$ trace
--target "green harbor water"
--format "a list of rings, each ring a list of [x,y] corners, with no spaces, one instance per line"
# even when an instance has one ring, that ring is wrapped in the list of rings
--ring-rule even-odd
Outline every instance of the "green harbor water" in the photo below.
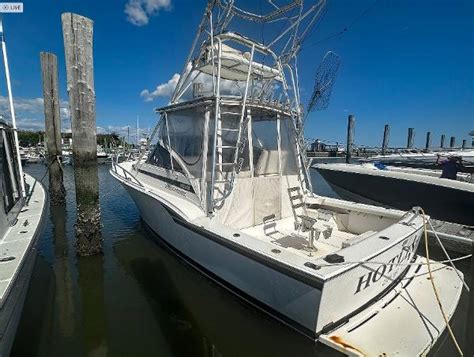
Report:
[[[331,349],[313,342],[293,331],[241,300],[192,269],[162,247],[142,223],[135,205],[124,189],[108,173],[109,166],[103,165],[99,168],[100,199],[103,227],[104,255],[77,259],[74,246],[75,200],[73,170],[69,165],[63,168],[68,201],[64,207],[49,208],[46,226],[39,242],[38,254],[12,356],[321,356],[338,356]],[[463,343],[468,294],[464,293],[453,321],[453,330]],[[438,356],[455,356],[455,348],[445,333],[431,354]],[[317,173],[313,172],[313,186],[318,193],[331,196],[336,195]],[[39,179],[44,176],[46,167],[40,164],[27,166],[25,171]],[[469,275],[469,260],[456,264],[465,275]],[[438,248],[433,248],[433,258],[444,259]],[[410,322],[400,320],[400,325]]]

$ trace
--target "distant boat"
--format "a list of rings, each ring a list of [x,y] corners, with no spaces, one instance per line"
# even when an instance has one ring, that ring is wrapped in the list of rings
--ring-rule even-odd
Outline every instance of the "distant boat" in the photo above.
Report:
[[[357,202],[382,204],[391,207],[404,210],[414,206],[420,206],[433,218],[440,220],[462,224],[474,227],[474,181],[472,174],[458,173],[458,181],[441,178],[441,170],[436,170],[396,167],[373,164],[334,164],[318,164],[314,167],[323,177],[340,197]]]
[[[436,163],[438,155],[445,158],[451,156],[456,156],[461,158],[463,162],[465,172],[474,172],[474,149],[466,149],[464,150],[441,151],[433,152],[425,152],[417,150],[413,150],[414,152],[409,151],[386,155],[378,155],[365,159],[360,160],[360,162],[379,162],[387,165],[423,168],[438,168]]]
[[[97,163],[100,164],[105,164],[105,163],[110,161],[109,155],[107,154],[101,145],[97,145]]]

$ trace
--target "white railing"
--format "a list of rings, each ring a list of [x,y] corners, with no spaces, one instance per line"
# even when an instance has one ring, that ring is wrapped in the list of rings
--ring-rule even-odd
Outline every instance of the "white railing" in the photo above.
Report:
[[[141,187],[145,187],[143,185],[136,177],[117,162],[112,161],[112,171],[119,176],[123,177],[124,179]]]

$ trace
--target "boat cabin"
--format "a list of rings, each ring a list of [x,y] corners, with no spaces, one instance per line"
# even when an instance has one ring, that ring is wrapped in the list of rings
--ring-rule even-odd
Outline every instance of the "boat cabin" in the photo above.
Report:
[[[280,109],[250,102],[246,105],[244,127],[240,130],[240,118],[242,107],[238,101],[230,97],[221,99],[221,115],[216,128],[214,98],[203,98],[165,108],[161,112],[161,121],[159,125],[155,148],[141,169],[162,177],[166,182],[190,193],[189,199],[198,204],[207,212],[216,215],[224,224],[237,228],[243,228],[261,223],[267,218],[279,219],[294,214],[289,189],[302,193],[305,187],[296,141],[296,132],[290,113]],[[217,131],[217,140],[213,139]]]

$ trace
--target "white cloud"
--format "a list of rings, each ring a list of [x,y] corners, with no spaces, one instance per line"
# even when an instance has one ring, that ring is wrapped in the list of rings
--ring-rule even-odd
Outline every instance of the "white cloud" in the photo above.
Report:
[[[128,2],[126,3],[124,11],[127,16],[127,20],[134,25],[139,26],[143,26],[148,24],[150,17],[155,16],[159,13],[160,10],[166,10],[170,9],[171,5],[171,0],[128,0]]]
[[[44,130],[44,103],[43,98],[28,98],[14,97],[14,104],[17,123],[17,128],[24,130]],[[64,131],[70,130],[70,116],[68,102],[64,100],[60,100],[60,114],[62,121],[63,132]],[[8,97],[4,96],[0,96],[0,114],[4,117],[7,122],[11,122],[10,110]]]
[[[44,121],[40,119],[36,118],[29,118],[19,117],[21,118],[17,118],[17,127],[21,130],[26,130],[37,131],[44,130]]]
[[[173,93],[180,78],[180,74],[175,73],[170,80],[165,83],[159,85],[151,92],[147,89],[141,90],[140,96],[143,97],[145,102],[149,102],[159,97],[170,97]]]

